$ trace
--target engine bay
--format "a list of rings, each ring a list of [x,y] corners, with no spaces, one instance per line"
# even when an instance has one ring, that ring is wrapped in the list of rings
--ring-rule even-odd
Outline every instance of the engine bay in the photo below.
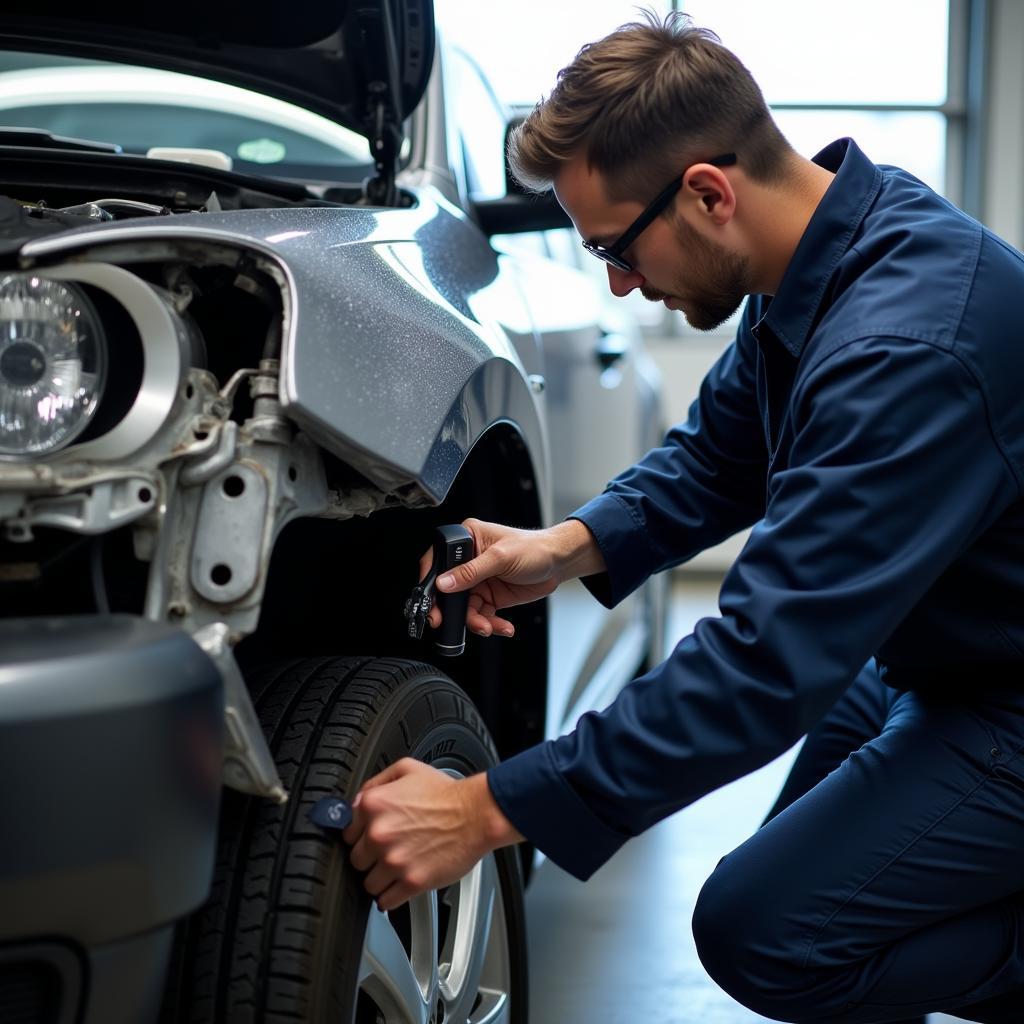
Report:
[[[165,216],[183,212],[205,212],[211,209],[220,210],[215,193],[211,193],[210,205],[176,210],[170,207],[124,198],[103,198],[63,207],[54,207],[44,200],[28,201],[0,194],[0,254],[13,253],[27,242],[47,235],[121,219],[150,216]]]
[[[155,159],[127,154],[3,146],[3,178],[0,182],[0,262],[27,241],[54,233],[116,220],[238,210],[298,207],[339,207],[370,204],[363,183],[301,183],[283,179],[258,177],[174,160]],[[412,197],[399,193],[400,205],[411,205]]]

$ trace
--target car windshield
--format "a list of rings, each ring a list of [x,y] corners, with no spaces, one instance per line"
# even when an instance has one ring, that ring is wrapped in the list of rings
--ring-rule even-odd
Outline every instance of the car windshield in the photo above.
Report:
[[[119,144],[126,153],[145,155],[156,146],[214,150],[229,158],[233,169],[251,174],[306,180],[354,181],[373,170],[368,141],[353,131],[298,106],[220,82],[162,70],[67,57],[0,51],[0,127],[37,128],[58,135]]]

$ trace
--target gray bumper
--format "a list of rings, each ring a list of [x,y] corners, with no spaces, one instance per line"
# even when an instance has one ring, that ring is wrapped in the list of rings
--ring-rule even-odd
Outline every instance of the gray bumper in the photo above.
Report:
[[[136,1016],[96,1016],[104,999],[105,977],[129,989],[142,988],[137,998],[148,1004],[161,983],[172,924],[205,901],[212,878],[223,744],[223,686],[213,662],[180,630],[127,616],[0,621],[0,937],[0,949],[9,963],[56,946],[70,954],[57,967],[72,1003],[74,987],[91,992],[84,1021],[144,1020],[149,1015],[140,1002],[124,1009]],[[80,977],[73,977],[72,962],[79,964]]]

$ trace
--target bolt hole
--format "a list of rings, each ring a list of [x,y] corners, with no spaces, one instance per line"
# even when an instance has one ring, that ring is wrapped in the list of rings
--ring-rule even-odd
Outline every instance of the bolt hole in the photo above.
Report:
[[[150,489],[146,487],[141,487],[138,491],[137,496],[139,501],[144,504],[148,504],[152,497],[152,493]]]
[[[205,430],[195,430],[194,435],[197,440],[205,440],[209,436],[209,432]]]
[[[290,465],[288,468],[288,477],[290,481],[295,482],[298,476],[298,471],[294,465]]]
[[[245,491],[245,482],[240,476],[232,475],[225,479],[222,488],[225,495],[231,498],[239,497]]]
[[[220,562],[212,568],[210,575],[211,581],[218,586],[224,586],[228,584],[232,577],[232,572],[229,566]]]
[[[185,395],[186,399],[190,400],[194,397],[195,391],[194,386],[190,383],[185,386]]]

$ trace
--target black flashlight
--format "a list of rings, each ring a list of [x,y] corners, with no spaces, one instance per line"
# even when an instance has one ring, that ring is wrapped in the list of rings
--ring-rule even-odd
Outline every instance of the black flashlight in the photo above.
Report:
[[[436,527],[434,538],[432,564],[426,576],[416,587],[405,605],[409,636],[420,640],[430,610],[435,602],[442,616],[442,622],[435,635],[434,646],[438,653],[444,656],[456,656],[462,654],[465,648],[466,617],[470,592],[446,593],[436,590],[436,578],[445,572],[472,559],[475,553],[473,537],[464,526],[455,524]]]

